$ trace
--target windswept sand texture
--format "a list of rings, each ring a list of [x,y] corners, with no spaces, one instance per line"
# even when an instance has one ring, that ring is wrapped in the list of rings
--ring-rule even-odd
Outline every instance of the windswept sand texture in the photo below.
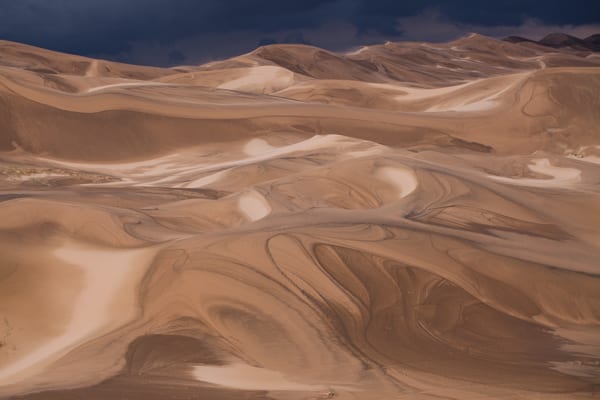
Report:
[[[14,43],[0,43],[0,398],[28,400],[181,399],[586,399],[600,394],[600,59],[587,52],[528,43],[511,43],[472,35],[447,44],[388,43],[342,54],[300,45],[272,45],[226,61],[168,69],[132,66],[52,52]]]

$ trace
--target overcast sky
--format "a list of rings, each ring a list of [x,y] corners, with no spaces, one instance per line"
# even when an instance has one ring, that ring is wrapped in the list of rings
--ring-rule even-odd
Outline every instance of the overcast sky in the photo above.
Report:
[[[515,34],[537,39],[550,32],[561,31],[583,37],[600,32],[600,0],[454,0],[450,1],[428,0],[413,1],[391,0],[65,0],[0,0],[0,38],[71,53],[135,63],[161,65],[191,64],[229,57],[247,52],[262,44],[279,43],[307,43],[333,50],[350,50],[361,45],[379,43],[389,40],[449,41],[472,31],[499,38]]]

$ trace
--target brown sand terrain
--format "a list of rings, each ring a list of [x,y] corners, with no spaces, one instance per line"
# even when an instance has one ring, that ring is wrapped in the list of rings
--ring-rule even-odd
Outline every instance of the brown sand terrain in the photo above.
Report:
[[[9,42],[0,44],[0,399],[94,399],[586,399],[600,394],[600,57],[595,53],[500,41],[472,35],[447,44],[385,43],[341,55],[305,45],[271,45],[226,61],[167,69],[127,65],[57,53]]]

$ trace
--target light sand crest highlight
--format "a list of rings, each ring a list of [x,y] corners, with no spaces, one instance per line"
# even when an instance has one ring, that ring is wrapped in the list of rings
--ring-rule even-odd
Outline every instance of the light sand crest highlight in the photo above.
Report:
[[[282,373],[262,368],[253,367],[243,364],[232,364],[225,366],[195,366],[193,370],[193,375],[196,379],[218,385],[236,389],[247,390],[291,391],[322,391],[327,389],[327,386],[304,384],[295,382],[285,377]]]

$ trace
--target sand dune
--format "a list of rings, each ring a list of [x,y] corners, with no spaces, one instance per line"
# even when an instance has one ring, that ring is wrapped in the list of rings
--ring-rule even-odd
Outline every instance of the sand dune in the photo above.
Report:
[[[600,388],[600,96],[600,59],[573,51],[470,35],[450,43],[384,43],[341,54],[303,45],[271,45],[228,60],[168,69],[127,65],[62,54],[6,41],[0,45],[0,398],[29,400],[210,398],[215,399],[586,399]]]
[[[143,275],[143,269],[148,263],[150,258],[147,251],[135,250],[99,250],[82,246],[67,244],[54,251],[54,255],[62,262],[80,267],[83,273],[83,287],[80,293],[74,300],[70,319],[59,336],[54,337],[28,352],[24,349],[19,350],[25,355],[0,370],[0,381],[2,385],[18,383],[37,373],[45,367],[85,341],[120,327],[135,317],[137,307],[135,293],[136,286]]]

